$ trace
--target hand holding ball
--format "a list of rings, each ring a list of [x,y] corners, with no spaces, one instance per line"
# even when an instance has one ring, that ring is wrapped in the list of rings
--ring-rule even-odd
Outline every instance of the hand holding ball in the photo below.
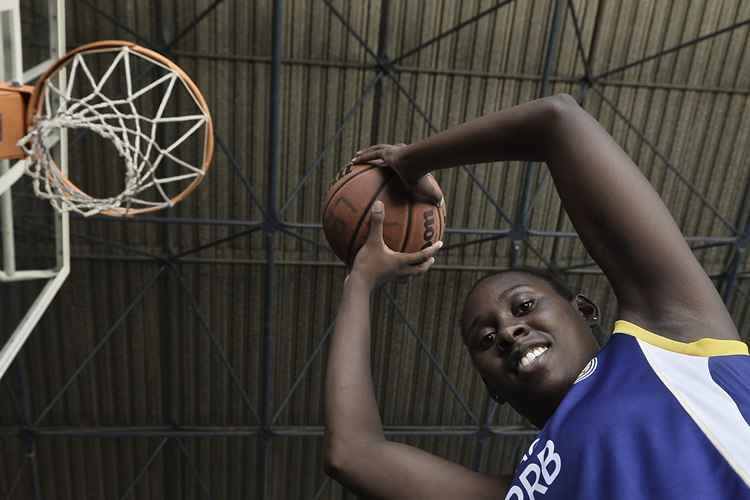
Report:
[[[445,204],[439,207],[416,199],[411,191],[391,167],[370,165],[348,165],[339,173],[328,191],[323,208],[323,226],[326,237],[335,254],[350,267],[357,252],[367,239],[369,232],[370,209],[376,200],[382,201],[385,209],[385,218],[383,222],[383,238],[388,247],[396,252],[415,253],[442,239],[445,226]],[[437,183],[431,176],[429,181]]]

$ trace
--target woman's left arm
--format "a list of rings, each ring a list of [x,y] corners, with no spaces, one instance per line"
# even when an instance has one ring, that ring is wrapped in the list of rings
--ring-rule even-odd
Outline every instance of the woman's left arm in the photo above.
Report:
[[[665,204],[646,178],[628,156],[598,122],[569,97],[561,104],[560,117],[555,126],[547,163],[564,206],[589,253],[605,272],[617,295],[620,317],[677,340],[690,342],[704,337],[739,339],[736,328],[714,285],[692,252]]]
[[[404,147],[377,147],[364,150],[353,161],[377,161],[392,165],[409,184],[428,171],[464,164],[512,160],[543,161],[547,164],[563,205],[587,250],[608,277],[618,299],[620,317],[677,340],[690,341],[705,337],[738,339],[737,330],[713,284],[696,259],[667,208],[649,182],[632,161],[595,119],[579,106],[572,97],[564,94],[534,101],[490,114]]]

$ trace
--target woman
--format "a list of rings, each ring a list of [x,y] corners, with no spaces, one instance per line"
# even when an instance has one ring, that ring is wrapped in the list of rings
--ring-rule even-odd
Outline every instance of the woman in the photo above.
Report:
[[[328,472],[344,485],[368,498],[619,499],[750,499],[750,356],[715,288],[691,252],[665,205],[639,170],[600,125],[569,96],[559,94],[488,115],[408,146],[377,145],[357,153],[352,162],[388,165],[419,195],[441,204],[442,196],[427,171],[465,164],[517,160],[546,162],[565,209],[589,253],[604,271],[618,299],[619,317],[612,339],[600,351],[589,328],[599,318],[596,306],[583,295],[571,297],[543,274],[526,271],[504,272],[481,280],[467,297],[461,321],[462,336],[475,366],[495,399],[505,401],[542,430],[517,468],[510,485],[409,446],[385,440],[373,390],[370,366],[369,296],[374,288],[387,280],[428,270],[440,243],[415,254],[398,254],[387,248],[382,239],[383,206],[378,203],[372,208],[370,237],[359,253],[346,281],[329,354],[326,387],[326,462]]]

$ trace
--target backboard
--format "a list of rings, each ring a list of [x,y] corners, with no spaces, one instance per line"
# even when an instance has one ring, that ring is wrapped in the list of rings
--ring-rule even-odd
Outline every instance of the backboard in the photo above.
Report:
[[[9,286],[13,282],[32,280],[42,280],[46,283],[37,297],[0,350],[0,377],[1,379],[68,275],[70,266],[68,218],[67,214],[52,214],[56,249],[55,263],[45,269],[29,269],[18,266],[17,243],[16,239],[18,218],[14,216],[14,187],[23,176],[26,169],[26,161],[0,160],[0,231],[2,247],[2,258],[0,262],[0,287]],[[0,81],[31,84],[65,52],[65,0],[0,0]],[[57,140],[55,155],[62,169],[67,172],[67,136],[63,133]]]

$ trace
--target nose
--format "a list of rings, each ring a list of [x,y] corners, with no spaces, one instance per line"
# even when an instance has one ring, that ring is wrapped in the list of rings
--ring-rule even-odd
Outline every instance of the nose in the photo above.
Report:
[[[501,329],[498,336],[497,345],[498,349],[502,352],[506,352],[511,349],[516,341],[529,333],[529,328],[523,324],[514,324]]]

